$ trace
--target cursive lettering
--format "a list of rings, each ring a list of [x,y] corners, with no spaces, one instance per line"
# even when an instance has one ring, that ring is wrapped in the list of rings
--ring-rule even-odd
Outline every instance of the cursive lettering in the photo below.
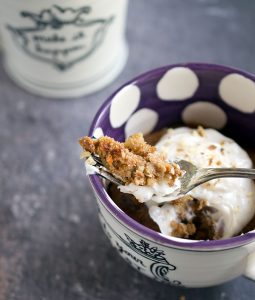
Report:
[[[54,49],[44,48],[39,44],[37,44],[35,48],[35,49],[37,52],[51,55],[55,56],[62,55],[67,55],[73,52],[83,49],[84,47],[80,45],[79,46],[75,46],[67,48],[59,49]]]
[[[134,255],[128,251],[123,248],[117,241],[116,244],[116,245],[119,252],[126,255],[127,256],[137,263],[138,263],[142,266],[145,267],[145,266],[142,260],[138,258]]]
[[[67,39],[63,36],[61,36],[57,34],[49,35],[51,36],[41,35],[35,34],[33,37],[34,41],[37,42],[55,43],[59,42],[62,43],[60,42],[65,42],[66,40]]]

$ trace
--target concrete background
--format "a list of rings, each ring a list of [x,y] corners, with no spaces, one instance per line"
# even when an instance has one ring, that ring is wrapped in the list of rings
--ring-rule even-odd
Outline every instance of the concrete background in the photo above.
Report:
[[[103,101],[120,85],[131,78],[152,68],[178,62],[210,62],[234,66],[255,73],[255,41],[254,37],[255,19],[255,1],[211,0],[144,0],[134,1],[130,0],[127,29],[127,37],[130,49],[129,59],[123,72],[110,86],[91,96],[68,100],[52,100],[32,95],[16,86],[4,72],[1,58],[0,71],[0,188],[1,192],[0,207],[0,300],[102,300],[129,299],[142,300],[153,300],[178,299],[183,295],[188,299],[219,299],[224,300],[237,299],[244,300],[253,299],[255,294],[255,283],[243,277],[216,287],[200,289],[186,289],[176,288],[159,283],[145,277],[134,270],[120,257],[116,253],[105,236],[99,224],[96,206],[92,191],[85,176],[83,165],[79,159],[80,149],[77,143],[77,138],[87,133],[89,126],[96,111]]]

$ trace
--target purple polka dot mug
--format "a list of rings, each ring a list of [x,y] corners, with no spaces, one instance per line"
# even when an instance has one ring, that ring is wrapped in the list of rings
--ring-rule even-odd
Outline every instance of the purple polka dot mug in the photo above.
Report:
[[[200,124],[207,127],[216,128],[242,145],[255,148],[254,136],[255,130],[255,76],[246,72],[229,67],[217,65],[197,63],[189,63],[162,67],[148,72],[133,79],[125,84],[106,100],[98,111],[91,126],[89,134],[97,136],[104,134],[121,141],[131,134],[137,132],[149,133],[165,127],[181,124]],[[159,281],[167,282],[174,285],[189,287],[203,287],[216,285],[230,280],[241,275],[245,275],[255,280],[255,231],[227,239],[204,241],[189,240],[167,236],[152,230],[138,223],[123,212],[112,200],[109,196],[102,181],[94,175],[90,175],[90,181],[95,193],[99,209],[99,217],[105,232],[112,244],[126,261],[142,273]]]

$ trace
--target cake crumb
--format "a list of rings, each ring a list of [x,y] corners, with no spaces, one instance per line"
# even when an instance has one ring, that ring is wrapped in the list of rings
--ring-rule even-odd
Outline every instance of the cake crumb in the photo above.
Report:
[[[171,228],[171,236],[180,238],[193,239],[197,240],[200,239],[217,239],[222,236],[222,232],[219,232],[216,228],[215,221],[211,217],[210,213],[213,208],[209,206],[206,200],[198,199],[194,198],[188,195],[172,201],[170,205],[173,205],[178,216],[178,222],[172,220],[169,225]]]
[[[216,164],[218,166],[222,165],[222,162],[221,161],[217,161]]]
[[[213,158],[211,156],[208,161],[208,165],[211,166],[213,162]]]
[[[206,134],[204,128],[202,126],[198,126],[197,130],[198,134],[202,137],[205,137]]]
[[[213,145],[211,145],[207,148],[210,150],[215,150],[217,147],[216,146],[212,144]]]
[[[90,156],[86,159],[86,163],[93,166],[97,164],[96,163],[92,157]]]
[[[122,179],[125,184],[133,183],[139,186],[151,186],[154,182],[167,181],[168,185],[172,186],[177,178],[182,176],[183,173],[178,165],[174,163],[170,163],[166,161],[166,157],[163,153],[156,151],[156,147],[152,146],[145,142],[143,135],[140,132],[131,136],[123,143],[118,142],[108,136],[104,136],[97,139],[93,139],[87,136],[80,139],[79,141],[86,154],[87,152],[98,155],[101,159],[104,166],[113,174],[117,177]]]
[[[84,159],[90,157],[91,153],[90,155],[90,152],[87,151],[83,151],[80,155],[80,159]]]

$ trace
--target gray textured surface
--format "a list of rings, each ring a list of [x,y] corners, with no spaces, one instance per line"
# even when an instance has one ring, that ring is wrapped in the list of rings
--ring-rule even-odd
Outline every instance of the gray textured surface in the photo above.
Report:
[[[97,217],[95,202],[79,157],[80,150],[76,139],[86,133],[96,111],[104,99],[121,84],[136,75],[154,67],[177,62],[204,61],[232,65],[255,73],[254,55],[255,51],[254,29],[255,25],[255,1],[185,0],[139,0],[130,2],[127,34],[130,47],[130,56],[126,67],[119,78],[104,90],[88,97],[74,100],[49,100],[31,95],[17,87],[5,74],[1,62],[0,69],[0,185],[1,192],[0,209],[0,300],[78,300],[103,299],[107,300],[122,299],[150,300],[177,299],[182,295],[186,295],[186,300],[197,299],[242,299],[254,299],[255,291],[255,283],[242,277],[221,286],[203,289],[179,289],[152,281],[131,268],[117,255],[102,232]]]

